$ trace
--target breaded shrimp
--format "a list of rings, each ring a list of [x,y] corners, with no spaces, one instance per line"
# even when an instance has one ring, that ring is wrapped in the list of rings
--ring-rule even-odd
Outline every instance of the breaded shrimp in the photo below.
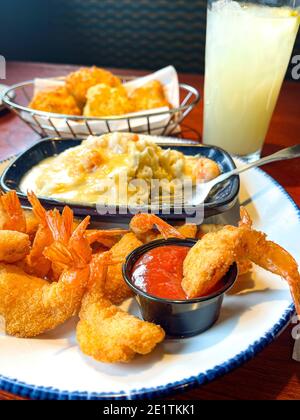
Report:
[[[129,232],[128,230],[123,229],[119,229],[101,230],[89,229],[86,233],[87,238],[90,244],[98,243],[110,249],[113,245],[114,245],[120,240],[122,236]]]
[[[38,219],[35,217],[34,213],[30,210],[24,210],[25,217],[26,221],[26,232],[29,236],[30,240],[33,241],[36,233],[38,229],[39,225]]]
[[[0,262],[14,263],[24,259],[29,252],[30,248],[30,242],[29,237],[26,233],[27,229],[26,224],[26,218],[16,193],[15,191],[11,191],[0,196],[2,218],[2,230],[0,230]]]
[[[241,208],[241,221],[239,225],[240,228],[245,230],[244,239],[244,251],[247,256],[252,262],[273,273],[280,276],[288,282],[298,315],[300,315],[300,277],[298,265],[294,258],[283,248],[277,244],[266,239],[266,234],[252,229],[252,222],[245,208]]]
[[[197,225],[195,224],[185,224],[181,226],[177,226],[176,229],[178,232],[186,238],[196,238],[197,232]]]
[[[0,230],[0,262],[13,263],[23,260],[29,253],[30,251],[30,243],[29,236],[25,233],[9,230]]]
[[[107,299],[103,297],[103,287],[105,279],[105,265],[112,263],[110,252],[94,256],[91,266],[91,278],[89,284],[89,290],[85,295],[82,302],[82,306],[79,314],[80,318],[76,331],[78,343],[83,353],[99,361],[109,363],[128,362],[133,359],[136,353],[144,355],[150,353],[155,347],[160,342],[164,339],[165,334],[161,327],[151,323],[143,321],[131,315],[115,306]]]
[[[213,160],[208,158],[202,157],[201,157],[197,159],[197,162],[194,167],[192,173],[192,177],[197,181],[207,182],[219,176],[221,172],[219,167],[217,163]]]
[[[193,224],[183,224],[185,225],[177,226],[176,225],[176,229],[178,233],[182,235],[184,236],[182,237],[195,239],[197,235],[197,225]],[[150,232],[147,236],[147,242],[150,241],[164,238],[164,236],[160,234],[153,234],[153,236]],[[172,235],[169,236],[172,237]]]
[[[216,232],[217,232],[223,229],[225,225],[217,224],[204,224],[202,225],[201,225],[196,236],[199,239],[203,238],[207,233]],[[253,265],[251,261],[249,259],[245,258],[241,258],[237,261],[239,275],[243,275],[247,273],[251,270]]]
[[[68,247],[59,242],[55,242],[48,248],[44,252],[49,259],[57,264],[60,264],[63,270],[58,282],[54,282],[50,284],[44,279],[30,275],[23,271],[20,267],[4,264],[0,264],[0,315],[4,316],[6,331],[9,335],[20,337],[33,337],[38,335],[59,325],[78,312],[84,292],[88,282],[89,276],[89,262],[90,254],[86,253],[84,234],[81,238],[77,238],[76,247]],[[81,247],[78,245],[82,242]]]
[[[192,247],[184,261],[183,270],[184,277],[182,282],[182,286],[188,297],[192,298],[204,295],[212,289],[222,278],[228,271],[231,265],[240,258],[242,251],[241,233],[239,229],[232,226],[225,226],[221,231],[208,233]]]
[[[130,224],[130,228],[137,237],[143,242],[147,242],[147,235],[151,234],[151,230],[156,228],[162,236],[166,239],[170,237],[184,238],[185,236],[182,234],[175,228],[171,226],[167,223],[154,214],[141,213],[136,215],[132,218]]]
[[[15,191],[11,191],[5,194],[0,197],[2,205],[6,214],[6,220],[3,225],[3,229],[8,230],[12,230],[21,232],[26,233],[26,219],[25,214],[22,208],[18,197]]]
[[[46,247],[50,246],[54,240],[53,236],[47,222],[47,213],[36,196],[33,192],[28,192],[27,194],[29,202],[32,206],[34,214],[39,223],[39,224],[31,249],[29,254],[24,262],[24,265],[21,267],[29,274],[33,274],[39,277],[45,277],[48,273],[51,267],[51,261],[45,257],[43,253]]]
[[[15,191],[10,191],[10,192],[0,195],[0,230],[11,230],[23,232],[28,234],[32,240],[38,228],[38,221],[31,210],[23,210],[20,203],[19,199]]]
[[[190,297],[197,297],[203,295],[216,285],[226,273],[233,262],[246,258],[273,273],[279,275],[287,281],[290,287],[297,311],[300,315],[300,277],[297,264],[293,257],[285,250],[281,247],[273,242],[267,240],[264,233],[253,230],[251,220],[245,209],[241,207],[241,220],[239,227],[227,226],[217,232],[206,234],[189,252],[184,262],[183,272],[184,276],[182,286],[186,293]]]
[[[104,296],[110,300],[113,303],[117,305],[121,304],[122,302],[133,295],[132,290],[128,287],[123,278],[122,271],[122,265],[125,261],[127,255],[135,249],[142,245],[142,242],[137,239],[133,233],[128,233],[116,244],[110,249],[112,257],[117,257],[120,259],[120,263],[115,265],[108,266],[104,290]]]

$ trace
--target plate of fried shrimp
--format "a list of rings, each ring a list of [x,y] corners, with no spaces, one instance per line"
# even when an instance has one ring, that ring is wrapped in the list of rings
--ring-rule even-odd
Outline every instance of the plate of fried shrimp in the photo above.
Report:
[[[33,211],[23,209],[14,190],[0,196],[0,388],[25,396],[38,399],[119,399],[152,398],[200,385],[228,372],[253,357],[277,336],[289,322],[296,308],[300,313],[300,279],[298,266],[300,225],[300,214],[296,205],[281,186],[259,169],[253,169],[241,176],[241,188],[238,205],[231,211],[207,220],[202,226],[189,225],[171,226],[153,214],[137,214],[123,227],[94,226],[89,216],[82,220],[75,219],[71,208],[45,210],[33,192],[27,194]],[[222,278],[233,262],[237,263],[240,274],[233,288],[225,297],[220,317],[216,324],[204,333],[185,339],[167,337],[162,326],[142,320],[132,291],[122,277],[122,266],[128,254],[142,245],[161,238],[193,238],[198,241],[189,251],[183,265],[182,286],[190,298],[198,297],[209,286],[213,286]]]

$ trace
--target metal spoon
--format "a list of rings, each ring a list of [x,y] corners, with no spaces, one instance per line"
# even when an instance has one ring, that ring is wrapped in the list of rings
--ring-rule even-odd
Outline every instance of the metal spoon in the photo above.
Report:
[[[291,159],[300,157],[300,144],[281,150],[273,154],[248,164],[244,165],[229,172],[227,172],[208,182],[204,183],[200,183],[196,186],[194,195],[192,199],[189,204],[196,206],[203,203],[212,189],[214,187],[218,184],[223,182],[232,176],[237,175],[246,171],[254,167],[258,167],[272,162]]]

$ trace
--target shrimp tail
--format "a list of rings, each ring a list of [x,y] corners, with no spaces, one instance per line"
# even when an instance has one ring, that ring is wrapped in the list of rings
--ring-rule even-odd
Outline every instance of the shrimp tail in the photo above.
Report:
[[[91,259],[92,251],[88,239],[86,235],[86,231],[87,227],[90,222],[90,216],[87,216],[77,227],[72,234],[68,244],[70,249],[77,254],[78,258],[84,263],[88,263]]]
[[[130,227],[133,232],[138,235],[144,234],[153,229],[153,228],[157,228],[161,235],[166,239],[170,237],[181,238],[181,239],[186,238],[178,230],[168,224],[157,216],[152,214],[141,213],[134,216],[131,221]]]
[[[298,265],[294,258],[291,256],[289,252],[277,244],[266,239],[266,235],[260,232],[252,230],[244,234],[245,236],[247,257],[253,262],[263,268],[285,279],[289,285],[294,301],[297,312],[300,316],[300,277],[298,269]]]
[[[240,218],[239,227],[242,227],[246,228],[251,229],[253,224],[249,214],[246,209],[246,208],[242,206],[240,209]]]
[[[39,200],[33,191],[28,191],[27,194],[28,199],[32,207],[33,212],[35,216],[41,224],[45,225],[46,223],[46,211],[41,204]]]
[[[16,191],[9,191],[9,192],[1,196],[1,202],[3,206],[6,213],[7,219],[4,225],[4,229],[9,230],[20,231],[18,232],[26,233],[26,219],[25,214],[22,208],[18,197]]]
[[[53,237],[56,241],[58,240],[66,244],[67,244],[72,234],[73,223],[74,219],[73,212],[67,205],[63,211],[61,216],[57,209],[55,209],[46,213],[46,218],[48,226],[52,233]]]

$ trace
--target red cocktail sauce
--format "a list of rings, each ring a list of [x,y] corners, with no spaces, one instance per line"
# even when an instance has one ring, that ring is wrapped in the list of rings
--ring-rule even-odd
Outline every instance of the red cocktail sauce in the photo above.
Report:
[[[183,263],[186,256],[190,249],[190,247],[184,246],[168,245],[154,248],[142,255],[138,261],[135,264],[132,271],[132,281],[136,287],[149,294],[161,298],[173,300],[184,300],[188,299],[181,285],[183,277]],[[219,284],[207,294],[211,294],[220,289],[223,286]]]

